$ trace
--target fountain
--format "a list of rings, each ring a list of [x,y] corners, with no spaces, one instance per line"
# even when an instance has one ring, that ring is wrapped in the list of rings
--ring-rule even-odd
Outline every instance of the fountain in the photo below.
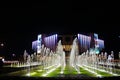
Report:
[[[28,54],[26,50],[24,50],[23,59],[23,61],[15,61],[11,63],[11,67],[23,67],[27,65],[27,60]]]
[[[24,50],[23,59],[24,57],[24,62],[28,61],[27,60],[27,58],[28,54],[26,50]]]
[[[48,48],[46,48],[45,55],[45,62],[44,66],[47,67],[48,67],[48,60],[50,52],[50,49]],[[46,71],[48,70],[46,69],[45,67]]]
[[[108,58],[106,57],[108,56],[107,52],[105,52],[103,58],[103,66],[106,70],[107,72],[109,68],[109,67],[108,63],[109,64],[107,61]],[[104,67],[106,67],[107,65],[107,68]]]
[[[111,62],[112,58],[111,55],[108,55],[108,59],[107,64],[109,70],[108,70],[111,74],[112,72],[112,66]]]
[[[59,72],[63,76],[67,74],[72,74],[72,75],[76,74],[76,70],[78,75],[79,73],[80,75],[84,73],[83,71],[90,73],[93,77],[94,74],[96,77],[104,77],[104,75],[105,74],[116,75],[114,74],[116,70],[114,66],[115,63],[111,61],[114,60],[114,54],[112,50],[110,55],[108,55],[106,51],[105,53],[101,52],[99,55],[98,47],[97,45],[95,50],[95,48],[91,48],[91,49],[86,51],[86,52],[81,53],[81,55],[79,55],[78,40],[76,37],[73,41],[73,42],[69,58],[69,66],[67,65],[66,67],[67,61],[66,63],[65,52],[63,51],[63,47],[60,39],[58,42],[58,44],[55,52],[52,51],[50,47],[49,49],[47,46],[42,45],[40,49],[39,48],[39,53],[35,53],[35,51],[33,54],[29,55],[25,49],[23,56],[24,60],[24,64],[23,64],[20,62],[17,63],[19,67],[24,65],[24,66],[28,74],[26,75],[29,76],[38,76],[39,74],[40,78],[42,76],[53,76],[52,72],[56,71],[55,76],[57,76],[59,75]],[[120,51],[119,53],[119,59],[120,57]],[[16,65],[16,63],[13,63],[13,65]],[[113,69],[115,69],[115,71],[113,73]],[[52,73],[49,75],[47,74]],[[65,68],[65,72],[64,70]],[[75,70],[75,74],[74,72]],[[101,73],[105,73],[103,74]],[[57,73],[58,75],[56,75]]]
[[[57,53],[60,55],[60,59],[61,71],[60,73],[63,74],[64,69],[66,65],[65,60],[65,52],[63,50],[62,43],[61,45],[61,40],[59,40],[57,48]]]
[[[27,60],[28,70],[28,74],[26,75],[30,76],[30,72],[31,60],[30,55],[28,55]]]
[[[77,39],[76,37],[73,41],[72,50],[71,48],[70,57],[70,61],[69,59],[70,63],[69,62],[70,66],[74,67],[79,74],[80,72],[78,64],[77,66],[79,52],[78,49],[78,44]]]
[[[112,65],[115,63],[111,63],[111,61],[114,57],[114,55],[112,51],[110,55],[108,55],[106,51],[105,53],[101,52],[101,54],[97,54],[95,50],[94,49],[88,50],[85,52],[84,52],[80,55],[79,55],[77,39],[76,37],[73,41],[73,43],[70,54],[69,61],[69,67],[68,65],[69,69],[67,70],[71,71],[73,71],[72,70],[71,66],[72,67],[79,73],[77,74],[82,74],[82,72],[80,72],[80,68],[82,68],[89,72],[94,74],[99,77],[101,77],[103,76],[99,74],[99,71],[114,75],[113,72],[113,70]],[[51,48],[44,47],[44,45],[42,45],[41,49],[41,53],[40,51],[39,55],[35,53],[30,55],[27,55],[27,58],[25,54],[27,53],[25,50],[24,54],[24,58],[27,62],[28,66],[27,70],[28,74],[26,75],[30,76],[32,75],[31,73],[36,69],[32,70],[31,69],[33,65],[33,63],[37,61],[37,62],[40,61],[40,66],[41,64],[42,68],[38,69],[35,70],[45,72],[40,76],[46,76],[50,73],[56,69],[60,67],[60,74],[64,74],[64,69],[66,70],[68,69],[65,69],[66,65],[65,56],[65,52],[63,51],[63,47],[61,43],[61,39],[60,41],[59,39],[57,47],[56,52],[51,52],[53,51],[49,49]],[[38,62],[37,65],[39,66]],[[64,75],[59,75],[62,76]],[[71,73],[73,72],[69,72]]]

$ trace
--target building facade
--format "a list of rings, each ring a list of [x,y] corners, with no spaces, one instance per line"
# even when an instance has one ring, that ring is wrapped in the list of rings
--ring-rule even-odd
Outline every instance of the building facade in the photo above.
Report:
[[[97,48],[100,50],[102,50],[104,47],[104,40],[98,39],[98,34],[97,34],[93,33],[95,34],[85,35],[81,34],[73,35],[69,35],[71,34],[67,35],[54,34],[52,35],[42,34],[38,35],[38,40],[32,44],[32,46],[35,45],[38,45],[36,47],[36,49],[35,46],[34,47],[34,48],[31,49],[34,49],[36,51],[37,50],[39,53],[39,49],[43,43],[45,45],[43,46],[50,48],[50,50],[51,50],[55,51],[56,49],[57,44],[60,39],[62,42],[63,48],[66,53],[66,54],[70,52],[71,50],[72,44],[74,39],[77,37],[78,41],[79,51],[81,53],[86,51],[90,49],[91,48],[99,47]]]

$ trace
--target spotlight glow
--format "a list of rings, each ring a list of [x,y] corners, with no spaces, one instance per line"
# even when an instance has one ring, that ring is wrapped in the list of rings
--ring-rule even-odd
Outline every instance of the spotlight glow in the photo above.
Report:
[[[36,72],[34,72],[26,74],[27,76],[31,76],[36,74]]]
[[[48,75],[48,74],[52,72],[59,67],[61,66],[59,64],[58,66],[50,70],[41,76],[43,76],[44,77]]]
[[[28,76],[30,76],[30,73],[27,73],[29,74],[25,74]]]
[[[36,73],[37,72],[33,72],[29,75],[35,75]]]
[[[63,71],[59,72],[62,74],[63,74]]]
[[[43,69],[48,69],[55,66],[56,65],[54,65],[50,66]]]
[[[5,61],[3,57],[2,61],[4,62]]]
[[[113,73],[100,69],[98,69],[94,67],[95,68],[85,65],[84,66],[86,67],[97,70],[103,72],[105,72],[111,74],[115,76],[119,75],[114,73]]]
[[[98,77],[102,77],[103,76],[87,68],[81,66],[82,68],[94,74]]]
[[[42,72],[44,70],[37,70],[38,72]]]
[[[56,36],[57,38],[57,33]]]

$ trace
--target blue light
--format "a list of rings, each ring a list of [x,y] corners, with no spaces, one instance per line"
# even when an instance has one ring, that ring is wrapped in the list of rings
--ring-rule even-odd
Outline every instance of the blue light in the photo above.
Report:
[[[57,33],[56,36],[57,38]]]
[[[99,54],[99,50],[96,50],[96,54]]]
[[[78,37],[79,39],[79,35],[78,33]]]

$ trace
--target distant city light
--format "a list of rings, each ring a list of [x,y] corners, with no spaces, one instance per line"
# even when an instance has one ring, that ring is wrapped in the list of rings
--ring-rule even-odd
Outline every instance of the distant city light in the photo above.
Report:
[[[3,42],[2,44],[1,42],[1,46],[4,46]]]
[[[4,62],[5,60],[3,57],[2,61]]]

